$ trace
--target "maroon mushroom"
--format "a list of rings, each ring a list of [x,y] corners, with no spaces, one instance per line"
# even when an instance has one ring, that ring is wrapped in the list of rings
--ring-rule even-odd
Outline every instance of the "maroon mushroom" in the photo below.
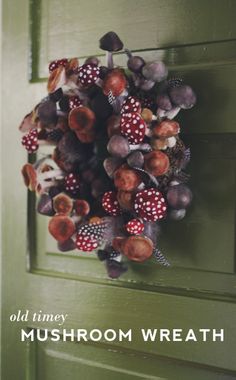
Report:
[[[154,188],[150,188],[141,191],[137,193],[134,202],[134,208],[138,216],[142,218],[145,221],[156,221],[165,217],[167,208],[165,200],[163,196],[159,191]]]
[[[122,115],[120,125],[121,134],[127,138],[130,144],[141,144],[145,136],[146,128],[146,124],[142,118],[139,114],[134,112],[132,114],[131,112]]]
[[[121,114],[132,113],[140,113],[141,111],[141,104],[139,100],[136,97],[132,96],[128,96],[122,105],[121,112]]]
[[[141,234],[144,230],[144,224],[138,219],[131,219],[125,226],[125,228],[128,233],[132,235],[137,235]]]
[[[73,221],[70,217],[66,215],[62,215],[58,214],[53,217],[50,221],[48,227],[50,233],[58,242],[62,243],[68,240],[75,232],[75,225]]]
[[[54,197],[53,198],[53,207],[55,211],[57,214],[68,215],[70,214],[73,208],[73,201],[67,194],[63,193],[60,193]]]
[[[156,150],[158,151],[153,151],[149,153],[147,153],[144,157],[144,167],[146,171],[147,171],[154,176],[160,176],[166,174],[169,169],[170,164],[168,156],[164,153],[160,151]]]
[[[116,192],[112,191],[107,191],[109,192],[105,192],[102,199],[102,206],[106,212],[110,215],[116,216],[120,214],[121,212],[121,210],[117,199],[117,195]]]
[[[22,144],[28,152],[29,153],[35,153],[38,149],[39,146],[38,141],[38,133],[37,129],[31,129],[28,134],[24,135],[21,140]]]
[[[78,175],[73,173],[70,173],[65,176],[64,181],[65,190],[69,193],[73,195],[76,195],[78,192],[80,188],[80,180]]]
[[[94,84],[95,84],[99,77],[100,70],[98,66],[93,64],[86,63],[80,67],[78,71],[79,77],[79,82],[84,86],[90,86]]]

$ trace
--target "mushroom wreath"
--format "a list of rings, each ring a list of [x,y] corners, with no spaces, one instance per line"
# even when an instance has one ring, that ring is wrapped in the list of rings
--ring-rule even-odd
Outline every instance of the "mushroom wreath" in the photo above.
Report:
[[[52,155],[44,155],[39,152],[37,161],[32,156],[31,163],[24,164],[22,171],[25,184],[30,191],[35,191],[38,197],[37,208],[38,213],[50,217],[48,227],[49,233],[58,241],[58,249],[63,252],[76,249],[88,253],[96,249],[99,260],[105,262],[109,277],[117,278],[127,270],[125,257],[136,262],[143,262],[153,255],[161,265],[170,265],[157,247],[157,237],[159,230],[159,223],[166,217],[177,220],[183,219],[192,198],[192,194],[186,183],[189,177],[184,170],[190,158],[190,151],[179,138],[180,124],[173,119],[181,109],[189,109],[196,103],[196,97],[192,89],[180,79],[167,79],[168,72],[164,63],[159,61],[145,62],[142,57],[134,55],[128,50],[124,49],[127,59],[127,70],[114,66],[112,53],[123,50],[123,43],[115,32],[109,32],[100,39],[100,48],[107,52],[107,65],[102,67],[97,57],[88,57],[80,67],[77,58],[55,60],[49,64],[48,94],[24,119],[19,127],[23,134],[22,144],[29,154],[33,154],[44,144],[52,145]]]

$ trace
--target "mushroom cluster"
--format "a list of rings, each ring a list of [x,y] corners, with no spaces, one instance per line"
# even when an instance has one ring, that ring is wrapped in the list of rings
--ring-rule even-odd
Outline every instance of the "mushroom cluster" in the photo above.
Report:
[[[159,231],[159,222],[166,218],[179,220],[183,218],[192,199],[192,194],[186,183],[189,177],[184,171],[190,157],[190,149],[186,148],[179,135],[181,131],[179,123],[173,120],[181,109],[190,109],[196,102],[196,96],[191,87],[178,78],[167,79],[168,70],[165,64],[159,61],[146,62],[141,56],[134,55],[128,50],[115,32],[107,32],[99,41],[100,48],[107,53],[107,64],[102,66],[97,56],[88,57],[81,65],[77,58],[55,60],[49,63],[48,94],[24,118],[19,128],[23,135],[21,142],[30,157],[30,163],[25,164],[22,169],[22,174],[26,187],[37,194],[37,212],[49,218],[48,231],[56,240],[60,251],[65,252],[77,249],[87,253],[96,250],[99,259],[105,263],[109,277],[117,278],[127,270],[124,257],[139,263],[153,256],[164,266],[167,262],[157,246],[157,235]],[[114,52],[122,52],[127,55],[127,68],[114,66]],[[43,154],[42,146],[49,145],[53,148],[50,155]],[[36,154],[41,149],[39,160]]]

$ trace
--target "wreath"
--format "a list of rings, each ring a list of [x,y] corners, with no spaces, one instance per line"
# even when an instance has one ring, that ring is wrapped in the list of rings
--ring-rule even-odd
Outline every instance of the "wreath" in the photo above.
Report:
[[[37,212],[50,218],[48,226],[49,233],[58,241],[58,250],[65,252],[77,249],[84,252],[89,253],[95,250],[99,259],[105,262],[109,278],[117,278],[127,270],[127,259],[141,263],[154,255],[159,263],[166,266],[170,264],[157,247],[157,237],[160,228],[159,223],[165,218],[179,220],[183,218],[192,199],[192,192],[186,184],[190,176],[184,171],[190,159],[190,149],[186,147],[179,135],[180,131],[179,123],[173,120],[181,109],[190,109],[196,102],[196,96],[191,87],[178,78],[167,79],[168,71],[164,63],[160,61],[147,62],[140,56],[134,55],[124,47],[122,42],[115,32],[108,32],[99,40],[100,48],[106,51],[107,65],[103,67],[97,57],[88,57],[81,66],[77,58],[55,60],[49,64],[48,93],[23,120],[19,129],[23,133],[22,144],[32,158],[21,168],[24,182],[28,189],[37,193]],[[114,53],[121,51],[127,55],[127,69],[114,66]],[[42,145],[52,145],[52,151],[50,155],[45,154],[36,159],[36,153]]]

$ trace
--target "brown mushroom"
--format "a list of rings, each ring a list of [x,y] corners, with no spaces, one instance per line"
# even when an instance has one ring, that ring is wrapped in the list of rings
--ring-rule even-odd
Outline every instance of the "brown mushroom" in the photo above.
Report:
[[[95,121],[95,115],[93,111],[89,108],[84,106],[80,106],[75,108],[70,111],[68,120],[70,128],[75,131],[90,131],[93,129]]]
[[[73,208],[73,201],[67,194],[63,193],[60,193],[54,197],[53,200],[53,207],[55,211],[57,214],[68,215],[70,214]]]
[[[48,227],[50,233],[57,241],[61,243],[67,241],[75,232],[75,225],[72,219],[66,215],[62,215],[58,214],[60,215],[55,215],[50,221]]]
[[[65,69],[63,66],[59,66],[59,67],[52,71],[48,79],[48,83],[47,88],[49,93],[53,93],[54,92],[61,87],[66,83],[66,74]]]
[[[169,170],[169,166],[170,164],[168,156],[164,153],[160,151],[152,151],[144,156],[144,167],[146,171],[147,171],[154,176],[160,176],[165,174]]]
[[[130,260],[138,262],[142,262],[150,258],[153,252],[153,242],[148,238],[144,236],[129,236],[122,244],[122,253],[130,259]]]
[[[155,125],[153,129],[153,135],[160,138],[166,138],[174,136],[178,134],[180,130],[180,127],[178,122],[171,120],[165,120],[160,123]]]
[[[135,171],[136,170],[131,169],[128,165],[124,164],[119,169],[115,171],[114,176],[114,185],[119,189],[125,191],[132,191],[136,189],[142,182],[142,180],[140,174]]]

